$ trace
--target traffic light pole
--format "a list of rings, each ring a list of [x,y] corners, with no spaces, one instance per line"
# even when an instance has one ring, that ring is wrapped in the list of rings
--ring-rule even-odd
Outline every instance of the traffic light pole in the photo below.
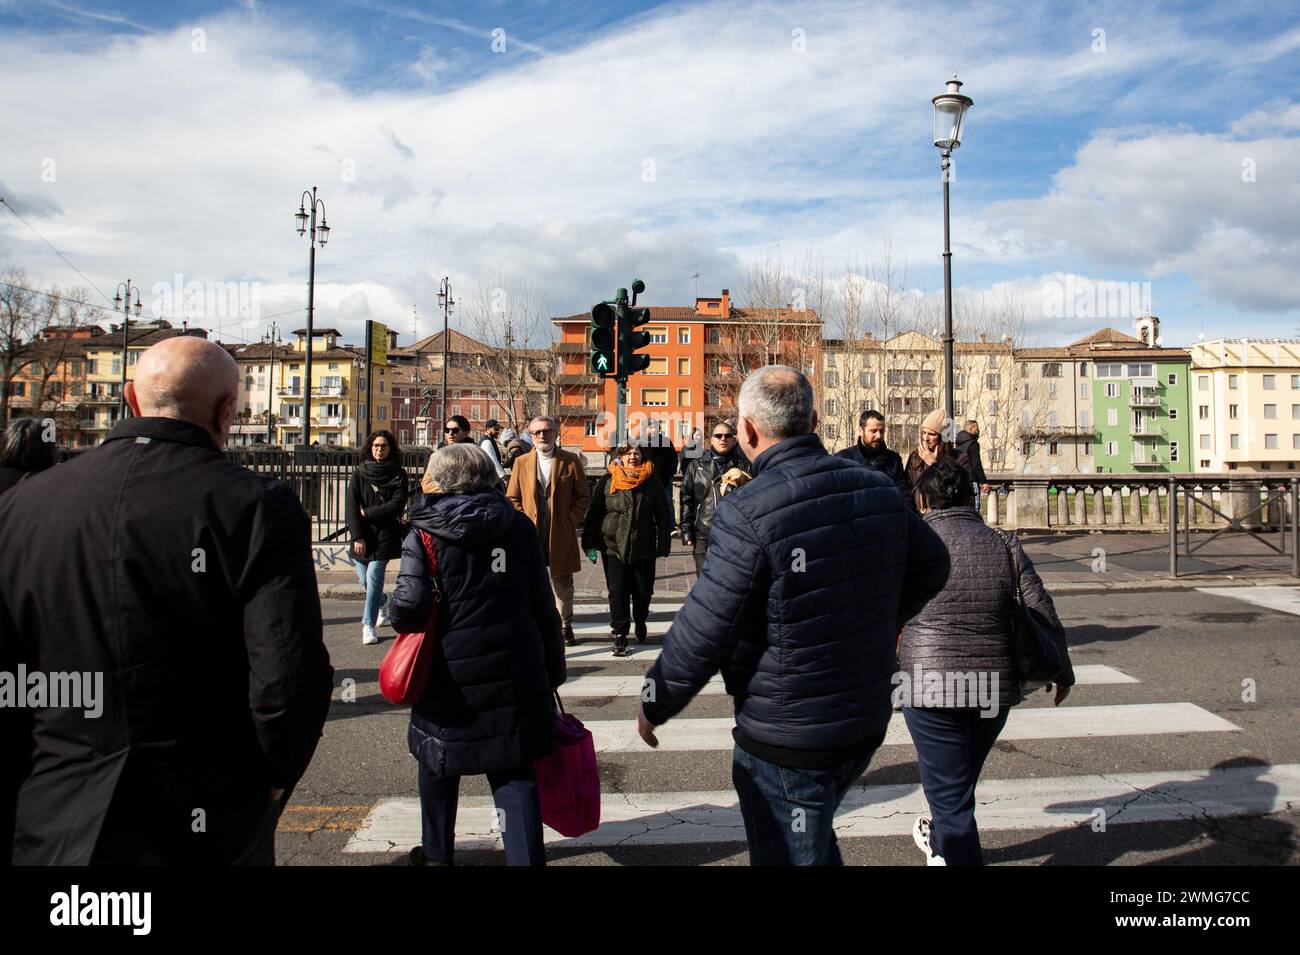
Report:
[[[616,428],[615,445],[620,446],[626,441],[626,407],[627,387],[626,378],[620,376],[616,379],[617,387],[616,420]]]

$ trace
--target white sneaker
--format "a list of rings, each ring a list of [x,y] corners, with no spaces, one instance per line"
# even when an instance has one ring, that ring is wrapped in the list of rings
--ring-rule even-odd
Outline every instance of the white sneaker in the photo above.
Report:
[[[375,631],[374,627],[366,625],[363,629],[362,641],[364,645],[373,645],[379,643],[379,639]]]
[[[375,627],[382,627],[388,625],[389,621],[386,611],[387,599],[387,595],[385,595],[385,600],[377,612]]]
[[[928,866],[946,866],[945,860],[932,851],[930,844],[931,821],[929,817],[919,816],[914,823],[912,834],[914,842],[926,856]]]

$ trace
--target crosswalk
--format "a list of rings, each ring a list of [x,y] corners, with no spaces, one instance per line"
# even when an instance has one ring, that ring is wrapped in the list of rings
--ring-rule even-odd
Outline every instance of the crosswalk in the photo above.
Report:
[[[1097,749],[1094,757],[1072,762],[1097,772],[1001,779],[986,773],[980,784],[978,819],[982,830],[1061,829],[1095,822],[1099,815],[1115,825],[1277,812],[1300,800],[1300,765],[1193,767],[1162,772],[1122,772],[1101,754],[1120,740],[1202,739],[1211,734],[1239,734],[1240,726],[1190,701],[1151,700],[1152,690],[1142,678],[1108,665],[1076,664],[1077,692],[1063,707],[1027,704],[1013,709],[999,741],[1011,744],[1045,741]],[[567,707],[592,731],[598,754],[618,764],[614,779],[631,778],[627,792],[605,775],[600,828],[574,840],[546,830],[547,844],[562,847],[659,846],[744,843],[744,830],[734,791],[727,789],[638,790],[659,766],[672,773],[685,753],[707,765],[730,765],[733,725],[720,676],[709,682],[698,703],[657,731],[660,747],[650,750],[636,733],[634,717],[648,667],[660,654],[662,638],[680,604],[665,601],[651,606],[650,641],[625,658],[612,657],[605,605],[576,607],[575,631],[584,641],[566,652],[571,677],[561,691]],[[858,784],[845,799],[835,822],[839,838],[905,836],[926,806],[920,785],[914,782],[879,785]],[[370,810],[342,850],[348,853],[402,852],[420,841],[419,800],[414,795],[381,799]],[[490,796],[465,796],[457,820],[457,846],[464,849],[501,847],[496,815]],[[912,746],[900,713],[893,714],[882,751]],[[1109,694],[1105,702],[1088,703],[1086,688]],[[647,770],[636,774],[623,771],[628,765]]]

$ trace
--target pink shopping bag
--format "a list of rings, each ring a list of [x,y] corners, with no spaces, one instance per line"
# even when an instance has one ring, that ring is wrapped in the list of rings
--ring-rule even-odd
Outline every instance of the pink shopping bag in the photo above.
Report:
[[[554,753],[533,762],[540,797],[542,822],[566,837],[575,837],[596,829],[600,821],[600,781],[592,734],[575,716],[565,713],[557,692],[556,699],[559,710],[555,723],[557,741]]]

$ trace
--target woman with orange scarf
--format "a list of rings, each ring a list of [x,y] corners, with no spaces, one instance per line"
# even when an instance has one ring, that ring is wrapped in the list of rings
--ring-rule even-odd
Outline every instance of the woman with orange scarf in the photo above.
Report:
[[[616,450],[614,460],[593,496],[584,524],[582,543],[592,561],[598,551],[602,557],[608,593],[615,656],[627,655],[628,634],[634,622],[637,641],[643,644],[647,637],[647,618],[654,587],[656,558],[669,556],[671,522],[663,487],[639,445],[624,445]]]

